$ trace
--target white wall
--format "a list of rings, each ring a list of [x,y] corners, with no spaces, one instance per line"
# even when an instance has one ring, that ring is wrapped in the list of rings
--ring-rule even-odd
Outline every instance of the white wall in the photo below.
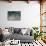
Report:
[[[12,27],[10,26],[15,27],[29,27],[36,26],[40,26],[40,4],[39,3],[34,1],[35,2],[31,1],[28,5],[26,2],[20,2],[22,1],[17,2],[16,0],[15,2],[13,1],[12,3],[4,2],[6,1],[2,2],[0,0],[0,27]],[[8,21],[7,18],[8,15],[7,14],[8,11],[21,11],[21,21]]]

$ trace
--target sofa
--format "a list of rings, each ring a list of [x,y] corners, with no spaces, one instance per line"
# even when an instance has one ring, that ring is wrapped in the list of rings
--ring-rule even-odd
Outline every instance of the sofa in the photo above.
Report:
[[[9,27],[8,30],[8,32],[11,34],[7,36],[4,36],[4,40],[11,39],[9,40],[14,40],[12,39],[16,40],[20,40],[21,43],[32,43],[34,40],[34,38],[32,34],[32,30],[28,28],[19,28]]]

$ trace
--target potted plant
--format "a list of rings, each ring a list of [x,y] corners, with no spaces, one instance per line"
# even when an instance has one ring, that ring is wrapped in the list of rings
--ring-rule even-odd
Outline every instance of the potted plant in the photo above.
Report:
[[[38,33],[37,30],[38,30],[38,27],[32,27],[33,28],[33,31],[36,31],[34,32],[34,40],[36,40],[37,37],[38,37]],[[36,32],[37,32],[37,33]]]
[[[34,35],[34,39],[35,41],[38,37],[41,38],[42,34],[43,33],[38,31],[39,28],[37,27],[32,27],[35,32]]]

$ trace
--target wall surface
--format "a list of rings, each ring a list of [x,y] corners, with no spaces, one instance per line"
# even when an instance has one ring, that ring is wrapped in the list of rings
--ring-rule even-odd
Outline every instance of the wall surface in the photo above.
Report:
[[[14,2],[10,3],[3,1],[5,2],[1,1],[0,2],[0,27],[18,27],[16,28],[21,27],[19,28],[27,27],[25,28],[30,27],[31,28],[33,26],[40,26],[40,4],[38,2],[34,1],[35,2],[31,1],[28,5],[27,3],[23,1],[24,2],[20,1],[19,2],[15,1],[12,1]],[[8,21],[7,16],[8,16],[7,12],[9,11],[21,11],[21,20],[19,21]]]

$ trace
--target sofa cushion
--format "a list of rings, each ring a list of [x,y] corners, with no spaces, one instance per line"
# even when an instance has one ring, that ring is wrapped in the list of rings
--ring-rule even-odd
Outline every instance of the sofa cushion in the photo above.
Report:
[[[9,27],[8,32],[12,33],[13,35],[14,33],[14,27]]]
[[[19,40],[20,40],[20,42],[30,42],[35,39],[33,38],[35,37],[27,35],[23,35],[15,33],[16,34],[12,34],[8,37],[12,40],[12,39]],[[25,41],[23,41],[23,40],[24,40]]]
[[[14,33],[20,33],[21,29],[19,28],[14,28]]]
[[[21,32],[24,36],[27,31],[27,29],[21,29]]]

